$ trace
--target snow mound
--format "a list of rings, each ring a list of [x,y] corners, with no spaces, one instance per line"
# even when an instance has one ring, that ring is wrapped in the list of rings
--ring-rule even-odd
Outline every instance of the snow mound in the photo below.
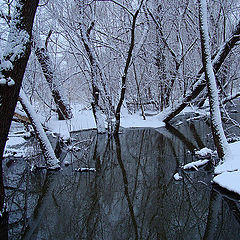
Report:
[[[240,141],[239,141],[229,144],[229,146],[232,154],[231,157],[226,162],[222,163],[215,168],[215,174],[220,174],[213,178],[213,182],[224,188],[225,188],[230,191],[232,191],[240,195],[240,184],[239,186],[240,178],[240,156],[239,152],[240,146]]]
[[[214,182],[224,188],[228,189],[230,191],[234,192],[238,194],[240,194],[240,187],[239,183],[240,179],[240,170],[232,172],[225,172],[215,177],[214,176],[213,182]]]
[[[220,163],[215,169],[214,173],[217,174],[219,174],[225,172],[234,172],[232,171],[240,170],[240,156],[239,152],[240,148],[240,141],[239,141],[237,142],[236,142],[229,144],[230,149],[231,153],[231,158],[224,162],[225,163]]]

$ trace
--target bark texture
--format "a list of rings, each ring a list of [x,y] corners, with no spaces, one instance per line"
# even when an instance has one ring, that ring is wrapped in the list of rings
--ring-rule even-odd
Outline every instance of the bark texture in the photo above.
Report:
[[[2,171],[2,163],[3,153],[7,138],[10,126],[13,116],[24,74],[28,59],[30,54],[31,48],[31,43],[30,39],[31,37],[34,18],[37,8],[39,0],[18,0],[16,4],[14,14],[11,21],[11,25],[7,44],[6,48],[8,52],[6,52],[1,60],[0,67],[3,60],[11,62],[12,67],[8,69],[1,68],[1,79],[11,79],[14,81],[13,84],[0,84],[0,114],[1,118],[0,133],[0,174]],[[17,56],[15,56],[16,52],[14,51],[14,47],[18,47],[19,45],[22,50]],[[24,43],[19,41],[22,34],[25,34]],[[0,210],[3,206],[3,199],[4,198],[0,197]],[[1,190],[0,196],[5,196],[2,194],[3,188],[1,187],[0,192]],[[2,183],[2,174],[0,175],[0,180]]]
[[[141,1],[141,3],[138,9],[133,16],[132,22],[131,33],[131,40],[128,52],[123,74],[122,77],[122,81],[120,97],[119,101],[116,108],[115,115],[115,120],[116,120],[115,124],[114,133],[115,135],[118,134],[120,126],[120,113],[123,102],[125,98],[126,86],[127,76],[130,65],[132,58],[133,51],[135,42],[135,31],[136,21],[142,5],[143,1]]]

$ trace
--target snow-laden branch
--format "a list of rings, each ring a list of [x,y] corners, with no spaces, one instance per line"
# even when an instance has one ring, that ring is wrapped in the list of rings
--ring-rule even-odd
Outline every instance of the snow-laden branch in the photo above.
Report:
[[[193,89],[192,91],[187,93],[186,97],[179,101],[179,103],[173,108],[169,107],[166,111],[165,117],[163,119],[164,122],[168,122],[178,114],[193,100],[201,93],[204,88],[205,88],[206,84],[203,71],[202,72],[202,68],[199,72],[199,77],[195,84],[193,85]],[[233,32],[231,37],[225,42],[224,42],[218,50],[216,54],[214,54],[212,64],[213,64],[214,72],[217,73],[221,66],[224,61],[230,52],[234,47],[236,43],[240,41],[240,35],[239,37],[240,29],[240,21],[239,21]]]

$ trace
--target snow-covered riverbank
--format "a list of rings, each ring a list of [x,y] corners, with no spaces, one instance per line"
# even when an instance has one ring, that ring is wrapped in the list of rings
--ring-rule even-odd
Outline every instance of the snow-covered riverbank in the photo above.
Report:
[[[225,162],[219,165],[215,168],[215,174],[219,174],[213,178],[213,182],[217,184],[222,187],[239,194],[240,196],[240,183],[239,185],[240,179],[240,141],[239,141],[229,144],[232,155],[232,158]]]

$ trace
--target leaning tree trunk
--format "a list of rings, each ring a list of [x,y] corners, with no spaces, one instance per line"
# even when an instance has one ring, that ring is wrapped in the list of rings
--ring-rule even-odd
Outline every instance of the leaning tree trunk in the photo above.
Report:
[[[8,39],[3,57],[0,61],[0,114],[1,118],[0,133],[0,172],[2,169],[2,163],[3,153],[15,108],[18,98],[25,70],[27,64],[31,49],[31,41],[32,29],[34,18],[38,4],[39,0],[17,0],[16,3],[14,13],[12,17]],[[4,196],[1,191],[0,196],[0,210],[2,210],[4,202],[2,196]]]
[[[165,116],[163,120],[164,122],[168,122],[172,119],[178,114],[193,100],[200,94],[205,87],[206,83],[204,78],[204,74],[202,74],[202,69],[198,72],[201,73],[200,78],[195,84],[193,88],[193,91],[187,94],[185,98],[183,98],[181,102],[175,107],[168,112]],[[213,66],[214,72],[217,73],[225,59],[236,44],[236,43],[240,41],[240,23],[239,21],[232,35],[219,49],[214,57],[212,62]]]
[[[226,160],[229,156],[230,151],[224,132],[222,125],[221,116],[219,105],[219,101],[218,90],[214,73],[214,71],[211,59],[210,43],[209,38],[208,32],[207,15],[207,4],[206,0],[198,0],[199,6],[199,18],[200,30],[201,40],[202,56],[202,60],[208,91],[210,107],[210,112],[211,126],[214,142],[217,149],[218,155],[221,160]]]
[[[72,118],[72,114],[70,106],[66,101],[60,89],[59,83],[60,85],[60,83],[54,72],[53,68],[53,64],[49,55],[47,48],[41,43],[41,40],[38,36],[38,38],[34,35],[33,41],[34,51],[35,49],[35,54],[41,66],[42,71],[51,91],[53,99],[56,105],[57,109],[58,118],[59,120],[63,120]]]
[[[47,168],[50,169],[58,169],[60,168],[58,159],[56,157],[54,151],[46,134],[41,123],[38,118],[26,95],[22,89],[20,91],[19,100],[31,123],[35,132],[36,137],[39,141],[41,150],[46,161]]]

